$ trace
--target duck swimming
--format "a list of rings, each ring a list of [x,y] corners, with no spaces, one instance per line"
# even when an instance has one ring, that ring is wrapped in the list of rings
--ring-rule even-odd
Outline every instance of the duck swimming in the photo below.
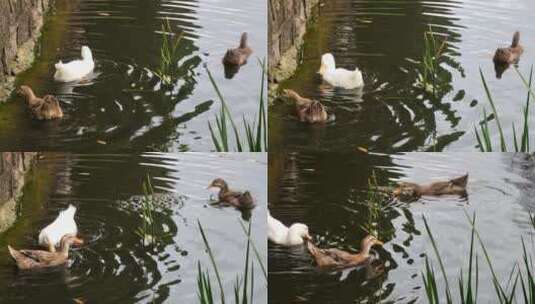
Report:
[[[370,258],[370,251],[373,246],[378,245],[382,246],[384,244],[373,236],[369,235],[361,241],[361,249],[358,254],[347,252],[336,248],[326,249],[321,249],[317,247],[311,242],[307,242],[307,249],[313,257],[318,267],[323,268],[336,268],[338,269],[358,266],[369,262]]]
[[[42,98],[37,97],[33,91],[29,86],[23,85],[18,90],[19,94],[25,97],[28,106],[33,116],[34,117],[39,120],[46,120],[59,119],[63,117],[63,112],[61,107],[57,98],[51,95],[46,95]]]
[[[286,89],[283,91],[285,96],[295,101],[296,107],[297,116],[301,122],[316,123],[325,123],[328,119],[328,114],[324,105],[319,102],[319,101],[301,97],[299,94],[294,91],[289,89]]]
[[[240,66],[246,63],[248,58],[252,54],[253,50],[247,45],[247,33],[243,32],[241,36],[240,43],[239,47],[232,49],[227,50],[227,51],[223,58],[223,63],[226,65]]]
[[[286,246],[294,246],[303,244],[307,240],[311,239],[307,225],[299,223],[292,224],[289,228],[282,223],[278,220],[272,217],[268,210],[268,240],[276,244]]]
[[[217,178],[212,181],[208,187],[209,188],[219,188],[220,190],[218,196],[220,202],[226,203],[240,209],[250,209],[254,207],[254,200],[249,191],[242,192],[234,191],[230,190],[226,181],[221,178]]]
[[[494,63],[500,65],[508,65],[513,63],[517,63],[520,57],[523,52],[523,47],[519,44],[520,34],[517,30],[513,36],[511,46],[503,48],[499,48],[497,49],[493,58]]]
[[[417,199],[422,196],[430,196],[453,195],[466,196],[466,189],[468,178],[468,174],[446,181],[433,182],[429,184],[421,185],[415,183],[403,182],[399,183],[398,187],[394,189],[393,194],[395,197],[399,197],[403,199]]]
[[[34,270],[63,265],[67,262],[69,254],[70,247],[77,239],[75,235],[67,234],[62,237],[60,243],[60,250],[57,252],[52,252],[41,250],[16,250],[8,245],[8,249],[18,268],[22,270]]]
[[[59,245],[63,236],[68,234],[76,236],[78,232],[77,225],[74,218],[77,209],[73,205],[69,205],[67,209],[61,211],[55,220],[50,224],[41,230],[39,236],[38,241],[40,245],[49,249],[49,251],[54,252]],[[78,245],[83,244],[82,240],[76,237],[73,242]]]
[[[362,87],[364,86],[363,78],[361,72],[357,67],[353,72],[342,68],[336,68],[334,56],[330,53],[327,53],[322,56],[321,60],[321,64],[320,68],[318,72],[322,77],[324,81],[335,87],[341,87],[347,89],[352,89]]]
[[[74,60],[65,64],[61,61],[55,64],[56,71],[54,75],[54,80],[61,82],[70,82],[79,80],[86,76],[92,72],[94,68],[94,63],[91,50],[88,46],[82,46],[81,51],[82,60]]]

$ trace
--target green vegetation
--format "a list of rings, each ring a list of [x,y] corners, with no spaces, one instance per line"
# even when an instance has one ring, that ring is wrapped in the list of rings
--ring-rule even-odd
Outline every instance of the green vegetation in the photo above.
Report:
[[[446,50],[447,38],[440,42],[434,35],[432,27],[429,25],[429,30],[424,33],[424,50],[421,61],[419,63],[419,72],[416,86],[422,89],[427,93],[434,95],[436,94],[441,83],[440,78],[441,69],[440,66],[441,58]]]
[[[150,177],[148,175],[145,182],[144,180],[142,187],[144,195],[141,199],[141,211],[142,225],[135,230],[135,233],[141,238],[143,246],[147,246],[155,244],[158,240],[157,238],[159,234],[155,221],[155,205],[153,199],[153,189],[150,181]]]
[[[476,221],[475,215],[471,218],[466,214],[472,228],[471,232],[470,249],[468,260],[468,268],[466,272],[461,269],[458,281],[458,301],[453,301],[454,297],[437,244],[425,217],[423,217],[425,227],[440,267],[440,271],[444,280],[444,290],[440,291],[436,280],[437,276],[436,272],[428,258],[426,258],[425,270],[422,275],[427,299],[428,303],[436,304],[440,303],[442,298],[444,303],[454,303],[473,304],[477,303],[479,287],[479,260],[475,246],[476,238],[480,246],[492,276],[492,282],[495,292],[495,299],[493,303],[507,304],[512,303],[535,304],[535,284],[533,278],[533,274],[535,269],[533,263],[533,257],[526,249],[524,238],[521,238],[523,250],[523,263],[516,263],[512,269],[505,285],[502,284],[495,271],[492,260],[487,250],[475,225]],[[535,218],[530,215],[530,218],[533,230],[535,233]]]
[[[362,225],[362,229],[366,231],[369,234],[379,238],[377,227],[379,218],[382,212],[381,204],[384,198],[381,195],[378,189],[378,185],[376,176],[375,171],[372,171],[372,176],[368,179],[368,183],[367,200],[366,204],[368,208],[368,221]]]
[[[244,115],[243,120],[243,125],[245,132],[246,145],[243,144],[243,140],[226,102],[221,93],[210,71],[207,69],[208,76],[216,92],[221,103],[221,109],[219,114],[216,114],[216,128],[208,121],[208,125],[210,132],[216,151],[221,152],[230,152],[231,148],[229,144],[231,135],[234,137],[235,146],[231,150],[243,152],[247,146],[249,152],[262,152],[267,151],[267,116],[264,98],[265,74],[265,62],[261,62],[262,69],[262,73],[260,91],[260,97],[257,118],[251,122]]]
[[[529,105],[534,96],[531,86],[533,73],[533,66],[530,72],[529,81],[526,81],[525,77],[515,68],[523,83],[527,89],[527,95],[525,105],[522,110],[522,132],[520,137],[517,137],[517,130],[514,122],[512,123],[513,137],[513,147],[515,152],[530,152],[529,116],[530,110]],[[494,145],[491,136],[491,131],[489,127],[486,109],[483,109],[483,118],[478,131],[478,127],[474,126],[475,135],[481,152],[492,152],[494,149]],[[508,152],[509,149],[507,145],[499,115],[489,88],[480,68],[480,74],[487,97],[492,109],[492,115],[499,133],[499,142],[500,146],[499,150],[502,152]]]
[[[162,26],[161,30],[163,34],[162,44],[160,50],[160,65],[154,73],[158,76],[164,85],[170,85],[175,82],[179,74],[178,63],[181,58],[181,55],[179,51],[179,45],[183,37],[183,34],[174,34],[168,19],[166,18]]]
[[[243,274],[241,276],[238,274],[235,281],[233,291],[234,304],[254,304],[254,288],[255,284],[254,275],[254,262],[251,258],[251,248],[253,248],[256,256],[257,262],[260,266],[267,282],[267,274],[266,269],[251,239],[251,220],[247,229],[240,221],[240,223],[247,237],[247,242]],[[198,276],[197,280],[198,284],[198,295],[199,303],[204,304],[211,304],[216,303],[215,297],[212,286],[212,280],[208,270],[204,270],[199,261],[198,264]],[[220,299],[220,304],[226,304],[225,292],[222,281],[222,278],[218,268],[214,253],[210,245],[200,221],[198,221],[198,226],[211,262],[219,289]]]

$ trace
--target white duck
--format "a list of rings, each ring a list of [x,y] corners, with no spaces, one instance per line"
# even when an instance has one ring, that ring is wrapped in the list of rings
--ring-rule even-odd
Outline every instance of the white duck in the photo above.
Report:
[[[334,56],[330,53],[327,53],[322,56],[320,70],[317,72],[322,75],[323,80],[324,80],[331,85],[337,87],[341,87],[347,89],[351,89],[358,88],[364,86],[362,75],[359,69],[356,67],[354,71],[350,71],[342,68],[336,68]]]
[[[55,248],[59,246],[61,241],[62,237],[67,234],[71,234],[76,236],[78,231],[76,221],[75,223],[74,217],[77,209],[73,205],[69,205],[67,209],[61,211],[56,219],[50,224],[41,230],[38,241],[40,245],[49,248],[49,251],[55,252]],[[79,244],[83,243],[83,241],[77,238],[74,244]]]
[[[69,82],[79,80],[81,79],[93,71],[94,67],[94,63],[91,50],[88,46],[82,46],[81,51],[82,60],[74,60],[65,64],[61,61],[55,64],[56,71],[54,75],[54,80],[61,82]]]
[[[272,242],[276,244],[287,246],[292,246],[299,245],[303,244],[305,240],[311,239],[308,227],[304,224],[300,223],[296,223],[292,224],[289,228],[282,223],[278,220],[272,217],[268,211],[268,239]]]

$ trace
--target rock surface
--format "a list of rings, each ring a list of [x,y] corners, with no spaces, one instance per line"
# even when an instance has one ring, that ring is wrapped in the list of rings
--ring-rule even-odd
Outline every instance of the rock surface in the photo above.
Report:
[[[291,76],[297,67],[298,52],[303,42],[303,37],[306,31],[307,24],[313,16],[314,9],[318,4],[320,0],[269,0],[268,15],[268,49],[269,63],[268,67],[269,71],[269,80],[272,87],[277,83]]]
[[[4,101],[13,89],[14,76],[29,67],[33,60],[33,50],[43,24],[44,15],[48,8],[51,0],[1,0],[0,5],[0,102]]]
[[[2,152],[0,155],[0,233],[10,227],[16,219],[16,204],[21,195],[25,180],[25,173],[30,169],[32,161],[36,155],[36,153],[24,152]]]

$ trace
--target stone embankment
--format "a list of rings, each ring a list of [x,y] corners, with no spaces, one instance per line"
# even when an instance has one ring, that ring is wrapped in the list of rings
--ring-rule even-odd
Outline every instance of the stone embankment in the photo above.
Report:
[[[268,5],[268,53],[269,61],[268,65],[270,89],[271,92],[276,88],[277,84],[291,76],[297,68],[299,51],[303,43],[303,37],[306,31],[308,22],[313,19],[315,8],[319,5],[319,0],[269,0]]]
[[[34,60],[34,48],[42,27],[45,14],[52,0],[0,0],[0,102],[3,102],[13,89],[13,85],[16,74],[28,68]]]
[[[0,155],[0,233],[10,227],[16,221],[16,212],[17,200],[21,197],[25,179],[25,175],[31,167],[32,162],[36,155],[36,153],[17,152],[2,152]]]

